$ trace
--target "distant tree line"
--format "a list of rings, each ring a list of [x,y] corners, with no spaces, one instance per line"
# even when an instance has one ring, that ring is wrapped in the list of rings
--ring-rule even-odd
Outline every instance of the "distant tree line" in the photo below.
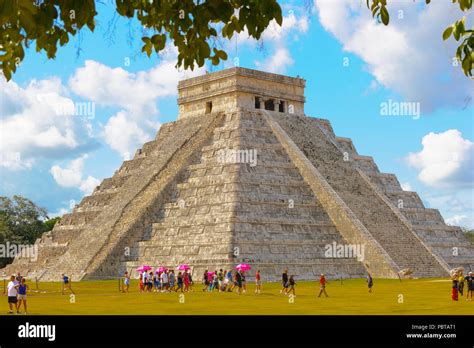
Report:
[[[0,195],[0,244],[21,244],[23,245],[32,244],[45,232],[52,230],[54,226],[60,219],[61,217],[49,218],[46,209],[38,206],[30,200],[19,195],[15,195],[11,198]],[[5,258],[0,255],[0,268],[13,261],[13,258]]]
[[[474,244],[474,229],[470,229],[466,227],[462,227],[462,229],[467,238],[471,241],[470,242]]]

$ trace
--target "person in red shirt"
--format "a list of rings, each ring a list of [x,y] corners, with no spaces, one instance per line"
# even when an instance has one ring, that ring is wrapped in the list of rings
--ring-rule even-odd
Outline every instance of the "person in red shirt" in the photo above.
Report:
[[[318,297],[320,297],[323,292],[327,298],[328,297],[329,297],[325,289],[327,283],[328,283],[326,279],[324,274],[321,274],[319,282],[320,284],[320,291]]]
[[[256,294],[260,294],[262,289],[262,285],[261,276],[260,270],[257,270],[255,277],[256,281],[256,287],[255,292]]]

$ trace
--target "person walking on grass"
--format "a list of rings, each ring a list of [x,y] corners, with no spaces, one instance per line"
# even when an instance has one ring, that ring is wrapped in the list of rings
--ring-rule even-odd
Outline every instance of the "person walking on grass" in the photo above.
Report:
[[[325,274],[321,274],[320,277],[319,284],[320,282],[320,291],[318,297],[319,297],[324,293],[326,297],[329,297],[327,293],[325,287],[326,289],[326,284],[328,283],[325,277]]]
[[[186,271],[188,279],[189,284],[188,285],[188,291],[193,291],[193,287],[194,283],[193,281],[192,274],[193,273],[189,272]]]
[[[256,283],[256,287],[255,292],[256,294],[260,294],[262,289],[262,283],[260,270],[257,270],[255,277]]]
[[[154,292],[159,292],[161,284],[160,281],[160,275],[155,272],[152,279],[153,284]]]
[[[21,304],[23,303],[25,314],[27,314],[27,294],[28,286],[26,283],[26,279],[24,278],[21,279],[21,284],[19,284],[18,289],[18,298],[17,313],[20,313]]]
[[[463,296],[464,285],[464,281],[465,279],[462,271],[460,271],[458,277],[458,290],[461,297]]]
[[[222,284],[220,290],[222,292],[226,292],[228,287],[228,283],[226,275],[227,275],[227,270],[224,270],[222,273]]]
[[[245,271],[241,271],[242,285],[242,289],[243,293],[246,293],[246,276]]]
[[[226,275],[227,286],[227,290],[228,292],[232,292],[235,286],[233,279],[232,271],[230,270],[229,270]]]
[[[183,276],[184,291],[186,292],[190,291],[191,281],[190,275],[187,270],[185,270]]]
[[[151,271],[148,275],[148,286],[149,292],[153,292],[153,272]]]
[[[129,290],[130,280],[130,276],[128,272],[126,271],[125,270],[123,278],[122,291],[123,292],[125,293],[126,291],[128,294]]]
[[[16,280],[15,274],[10,277],[10,281],[7,286],[7,290],[9,309],[9,314],[13,314],[13,308],[14,306],[16,312],[19,313],[17,296],[18,294],[19,285],[20,285]]]
[[[202,280],[202,282],[204,286],[204,288],[202,290],[203,292],[208,290],[209,286],[209,279],[208,272],[207,268],[204,272]]]
[[[291,275],[289,279],[289,290],[287,292],[288,294],[293,293],[293,296],[296,297],[295,290],[295,286],[296,284],[294,279],[294,275]]]
[[[143,285],[143,292],[146,292],[147,290],[147,274],[145,271],[141,273],[140,278]]]
[[[142,292],[144,291],[144,286],[142,274],[140,274],[139,277],[139,291]]]
[[[175,283],[175,275],[174,270],[170,270],[169,277],[169,283],[170,291],[174,291]]]
[[[178,292],[179,289],[182,293],[183,291],[183,277],[181,272],[178,272],[177,279],[177,287],[175,291]]]
[[[63,274],[62,275],[62,293],[64,296],[64,292],[67,288],[67,290],[71,291],[72,294],[75,294],[73,290],[72,291],[71,281],[69,277],[67,275]]]
[[[210,291],[212,292],[214,290],[219,288],[218,277],[218,273],[216,269],[212,277],[212,283],[210,287]]]
[[[472,297],[474,290],[474,274],[473,272],[469,272],[465,279],[467,287],[466,301],[467,300],[471,300],[472,302]]]
[[[453,301],[458,301],[458,279],[457,274],[455,274],[451,277],[452,283],[452,296],[451,296]]]
[[[282,274],[282,290],[281,288],[280,293],[287,294],[288,288],[288,271],[286,268]]]
[[[161,276],[162,292],[168,292],[169,290],[169,282],[168,271],[163,271],[165,272],[162,272]]]
[[[235,283],[234,283],[237,288],[236,291],[240,296],[242,292],[242,277],[240,272],[238,271],[236,271],[235,274]]]
[[[224,273],[223,269],[220,269],[217,275],[218,285],[219,292],[222,292],[223,290]]]
[[[373,279],[371,275],[370,274],[369,272],[367,278],[368,292],[371,293],[372,291],[373,283]]]

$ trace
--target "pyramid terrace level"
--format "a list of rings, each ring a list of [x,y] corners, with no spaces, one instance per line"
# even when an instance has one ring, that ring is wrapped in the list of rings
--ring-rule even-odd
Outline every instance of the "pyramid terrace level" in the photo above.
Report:
[[[236,67],[180,81],[178,85],[178,91],[179,119],[204,115],[213,112],[231,112],[243,107],[248,110],[261,109],[285,113],[304,115],[304,99],[305,79],[291,77],[243,68]]]

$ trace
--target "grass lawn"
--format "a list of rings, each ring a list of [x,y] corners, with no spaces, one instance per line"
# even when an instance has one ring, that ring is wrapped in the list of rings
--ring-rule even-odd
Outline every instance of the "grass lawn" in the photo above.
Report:
[[[443,314],[474,315],[474,301],[468,301],[463,297],[457,302],[451,301],[451,281],[428,279],[399,281],[395,280],[375,279],[373,293],[368,293],[365,279],[352,279],[342,281],[331,281],[327,286],[328,298],[316,298],[320,288],[316,282],[297,282],[294,302],[287,296],[280,294],[280,283],[264,283],[263,294],[254,295],[254,284],[248,284],[247,293],[240,295],[233,293],[201,292],[202,284],[197,284],[192,292],[184,293],[184,298],[178,293],[139,293],[136,279],[132,282],[129,293],[119,293],[117,280],[97,281],[86,281],[73,283],[73,289],[76,293],[75,302],[71,302],[70,294],[61,295],[61,283],[39,283],[39,292],[35,292],[35,283],[29,282],[28,306],[29,314],[57,314],[61,315],[90,314],[222,314],[272,314],[276,315],[307,314],[359,315],[368,314],[406,315],[415,314]],[[3,296],[1,315],[7,315],[8,308],[6,296]]]

